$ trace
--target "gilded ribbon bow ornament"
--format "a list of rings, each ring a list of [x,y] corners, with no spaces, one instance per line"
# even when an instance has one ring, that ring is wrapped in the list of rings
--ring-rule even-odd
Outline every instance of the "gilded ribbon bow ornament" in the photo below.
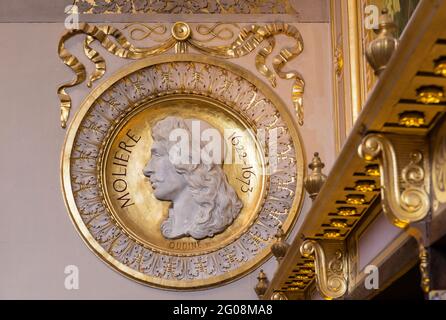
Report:
[[[267,43],[257,54],[255,58],[255,64],[258,71],[267,78],[273,87],[277,86],[276,75],[283,79],[290,79],[294,80],[292,88],[292,100],[296,113],[298,123],[303,126],[303,96],[305,84],[301,75],[296,71],[283,71],[285,65],[303,52],[303,40],[297,28],[286,23],[273,23],[262,26],[254,25],[243,28],[237,38],[227,46],[207,46],[198,40],[193,39],[188,24],[181,22],[176,22],[172,28],[172,35],[161,44],[149,47],[136,47],[128,41],[121,31],[111,26],[93,26],[86,23],[81,23],[78,28],[69,30],[61,37],[58,47],[59,56],[66,65],[72,69],[76,76],[73,80],[60,86],[58,90],[61,110],[61,124],[64,129],[68,120],[71,107],[71,99],[66,90],[85,81],[87,77],[85,66],[65,48],[65,42],[74,36],[80,34],[86,35],[84,43],[84,52],[90,61],[95,64],[95,69],[88,79],[87,86],[91,87],[92,83],[104,75],[106,68],[105,59],[96,51],[92,48],[91,44],[96,41],[111,54],[123,58],[136,60],[160,54],[174,48],[177,53],[185,53],[189,45],[202,53],[226,59],[242,57],[252,52],[262,43]],[[282,48],[272,61],[274,72],[266,66],[266,60],[275,47],[275,36],[281,34],[292,38],[297,42],[294,46],[287,48]]]
[[[266,65],[266,59],[271,53],[275,46],[275,35],[282,34],[295,39],[296,43],[293,47],[286,48],[282,48],[277,56],[275,56],[272,63],[275,72],[281,79],[294,79],[294,83],[292,89],[292,100],[296,113],[299,124],[303,126],[303,96],[305,84],[302,76],[296,71],[283,71],[284,66],[291,60],[300,55],[304,48],[301,35],[297,28],[285,23],[273,23],[263,26],[253,25],[243,28],[238,37],[234,42],[227,46],[218,46],[208,47],[196,40],[190,39],[188,41],[194,48],[208,54],[223,58],[238,58],[246,55],[258,47],[262,42],[266,41],[267,45],[257,53],[255,60],[258,71],[267,78],[273,87],[276,87],[276,76]]]

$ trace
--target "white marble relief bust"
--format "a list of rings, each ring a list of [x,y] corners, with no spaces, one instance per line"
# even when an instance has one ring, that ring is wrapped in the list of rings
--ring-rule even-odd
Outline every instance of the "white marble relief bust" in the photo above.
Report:
[[[173,156],[169,157],[169,150],[176,145],[177,141],[170,141],[169,136],[174,129],[183,129],[189,135],[189,141],[192,141],[192,132],[190,122],[199,121],[207,127],[211,126],[206,122],[194,119],[185,119],[178,117],[171,116],[157,122],[152,130],[153,143],[151,149],[151,157],[143,171],[144,175],[148,177],[153,189],[154,195],[158,200],[171,201],[168,217],[161,225],[161,232],[166,239],[177,239],[183,237],[190,236],[198,240],[213,236],[224,231],[234,220],[238,215],[243,205],[232,186],[228,182],[227,178],[222,168],[222,163],[205,163],[200,160],[194,164],[193,161],[171,161]],[[204,147],[200,141],[200,149]],[[192,149],[194,144],[190,144]]]

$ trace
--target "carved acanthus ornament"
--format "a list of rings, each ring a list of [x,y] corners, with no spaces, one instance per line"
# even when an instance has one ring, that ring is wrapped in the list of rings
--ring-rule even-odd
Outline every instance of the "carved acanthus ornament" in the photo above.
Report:
[[[420,286],[424,293],[430,293],[431,281],[429,271],[430,266],[429,261],[429,254],[428,250],[425,246],[423,239],[423,234],[418,228],[410,227],[405,231],[416,240],[418,244],[418,248],[419,266],[420,275],[421,277]]]
[[[272,23],[264,25],[251,25],[242,29],[236,39],[227,46],[210,46],[201,41],[194,38],[189,26],[183,22],[176,22],[172,28],[172,34],[163,43],[149,47],[136,47],[130,43],[120,30],[109,25],[93,26],[86,23],[81,23],[78,28],[69,30],[61,37],[58,47],[59,56],[66,65],[72,69],[76,76],[73,80],[58,87],[61,111],[61,124],[64,129],[68,120],[71,107],[71,99],[66,90],[85,81],[87,77],[85,66],[65,48],[65,42],[74,36],[80,34],[86,35],[84,42],[84,51],[89,60],[94,63],[95,69],[88,79],[88,86],[103,76],[106,69],[105,59],[96,51],[92,47],[92,43],[96,41],[111,54],[122,58],[136,60],[160,54],[174,48],[176,53],[186,53],[189,46],[203,54],[225,59],[238,58],[253,52],[261,44],[267,43],[256,55],[255,64],[258,71],[267,78],[272,87],[276,87],[276,76],[282,79],[294,80],[291,96],[299,124],[303,125],[303,96],[305,83],[301,75],[296,71],[283,71],[286,64],[303,52],[303,40],[297,28],[285,23]],[[295,46],[282,48],[272,61],[274,72],[266,64],[266,60],[275,48],[275,35],[283,35],[293,38],[296,42]]]
[[[254,0],[250,1],[242,0],[218,0],[204,0],[200,1],[192,0],[172,0],[168,1],[150,0],[110,0],[106,1],[100,0],[75,0],[74,4],[78,6],[81,14],[138,14],[142,13],[149,14],[297,14],[289,0]]]
[[[343,250],[339,248],[334,249],[330,246],[323,246],[318,242],[314,240],[305,240],[300,247],[301,254],[305,257],[309,257],[314,255],[314,259],[316,278],[316,282],[318,290],[325,299],[336,299],[341,297],[347,292],[347,271],[345,267],[345,256]]]
[[[428,251],[423,245],[419,245],[419,255],[420,263],[419,267],[421,275],[421,287],[424,293],[429,293],[430,289],[430,285],[429,266],[429,256]]]
[[[232,29],[236,29],[239,33],[242,29],[235,23],[227,24],[229,23],[216,23],[210,27],[205,24],[201,24],[196,27],[196,32],[201,35],[207,38],[200,40],[209,42],[215,39],[228,41],[234,38],[236,35]]]
[[[288,298],[283,292],[277,291],[276,293],[275,291],[271,297],[271,300],[288,300]]]
[[[400,184],[397,158],[392,143],[384,136],[380,134],[368,134],[362,141],[358,150],[360,156],[367,161],[378,160],[381,174],[381,194],[384,212],[396,227],[404,228],[413,222],[419,221],[425,218],[428,213],[430,206],[430,202],[429,197],[424,187],[424,180],[425,176],[423,166],[421,152],[416,151],[411,154],[411,163],[401,171],[403,183]]]

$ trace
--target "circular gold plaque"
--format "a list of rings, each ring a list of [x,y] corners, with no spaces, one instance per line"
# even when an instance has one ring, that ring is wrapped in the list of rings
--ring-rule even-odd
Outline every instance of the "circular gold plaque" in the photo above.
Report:
[[[269,256],[271,245],[278,227],[282,226],[286,233],[290,230],[299,212],[303,194],[302,186],[304,162],[301,142],[293,118],[277,96],[265,85],[248,72],[236,66],[206,57],[188,54],[180,54],[141,60],[118,72],[91,93],[82,104],[68,131],[62,159],[62,180],[65,199],[73,221],[85,241],[96,254],[115,269],[133,279],[146,284],[169,289],[192,289],[209,287],[233,280],[252,270]],[[166,143],[162,128],[173,123],[188,129],[193,141],[194,132],[203,135],[207,130],[193,128],[194,123],[202,124],[218,133],[224,151],[218,164],[207,166],[201,164],[175,165],[158,149]],[[176,177],[169,181],[170,174]]]

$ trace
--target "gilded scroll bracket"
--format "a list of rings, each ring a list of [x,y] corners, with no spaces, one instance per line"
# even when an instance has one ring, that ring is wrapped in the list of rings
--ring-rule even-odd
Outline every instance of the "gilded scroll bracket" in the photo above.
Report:
[[[429,196],[425,189],[425,181],[426,177],[423,162],[423,153],[418,150],[410,151],[410,163],[401,170],[401,183],[399,178],[400,176],[395,149],[392,143],[388,138],[381,134],[376,134],[372,133],[363,138],[358,150],[359,156],[367,161],[373,161],[377,160],[379,162],[381,182],[381,193],[383,210],[394,226],[402,228],[406,228],[409,224],[423,220],[428,214],[430,207],[430,201]]]
[[[413,225],[418,222],[423,221],[428,215],[431,206],[429,194],[426,190],[427,183],[423,161],[423,152],[419,150],[411,151],[409,155],[410,162],[399,173],[398,160],[394,146],[390,140],[383,134],[376,134],[372,133],[364,137],[358,149],[359,156],[368,161],[372,161],[376,160],[379,162],[381,182],[381,194],[383,211],[394,226],[404,229],[406,232],[417,240],[419,249],[419,253],[421,278],[421,287],[425,293],[429,292],[430,282],[428,270],[429,266],[428,259],[428,252],[424,244],[423,233],[420,229]]]
[[[314,240],[306,239],[301,245],[300,251],[303,256],[307,258],[313,257],[314,261],[316,278],[316,285],[319,292],[323,298],[328,300],[340,298],[346,294],[347,290],[348,271],[344,241]]]

